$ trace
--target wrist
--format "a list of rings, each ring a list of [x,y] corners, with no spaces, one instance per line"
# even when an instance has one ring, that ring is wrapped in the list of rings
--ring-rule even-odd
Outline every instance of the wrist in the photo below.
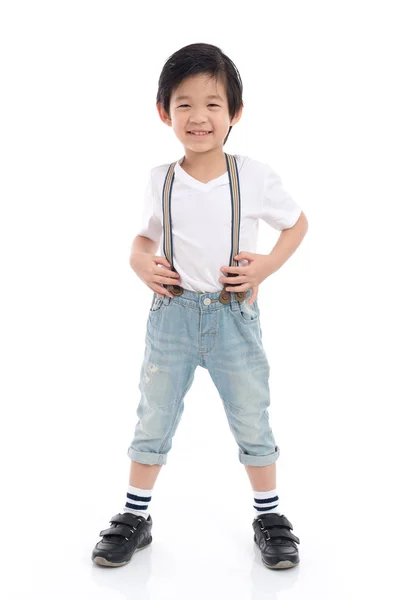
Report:
[[[272,252],[266,255],[266,268],[267,276],[277,271],[282,265],[281,261],[279,256],[277,256],[276,252]]]

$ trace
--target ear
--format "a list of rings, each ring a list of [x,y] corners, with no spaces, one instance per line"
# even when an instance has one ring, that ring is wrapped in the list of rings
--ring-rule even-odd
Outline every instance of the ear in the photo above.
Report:
[[[160,118],[163,122],[169,126],[172,126],[172,122],[167,113],[164,109],[161,103],[157,103],[156,105]]]
[[[241,105],[235,116],[231,121],[230,125],[232,126],[236,124],[240,119],[242,115],[243,107],[243,105]]]

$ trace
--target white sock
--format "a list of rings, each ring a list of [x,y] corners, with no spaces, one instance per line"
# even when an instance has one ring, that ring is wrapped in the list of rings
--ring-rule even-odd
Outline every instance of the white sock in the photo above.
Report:
[[[254,503],[253,507],[255,510],[255,514],[258,516],[265,514],[273,513],[282,514],[278,507],[279,502],[279,498],[277,494],[277,489],[266,491],[257,491],[253,490]]]
[[[141,516],[143,516],[147,519],[149,512],[145,509],[147,509],[151,500],[152,490],[139,488],[129,485],[126,497],[126,502],[125,506],[121,512],[126,514],[127,512]]]

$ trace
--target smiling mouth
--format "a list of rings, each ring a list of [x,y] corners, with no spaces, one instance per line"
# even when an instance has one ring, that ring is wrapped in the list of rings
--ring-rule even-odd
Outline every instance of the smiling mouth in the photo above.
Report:
[[[188,131],[187,133],[196,137],[205,137],[212,133],[212,131],[202,132],[195,133],[197,132]]]

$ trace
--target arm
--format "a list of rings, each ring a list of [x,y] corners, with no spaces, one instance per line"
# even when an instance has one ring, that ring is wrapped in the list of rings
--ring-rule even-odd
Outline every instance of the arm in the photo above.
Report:
[[[300,244],[308,230],[308,222],[305,215],[302,211],[300,216],[296,223],[290,228],[281,230],[281,232],[277,242],[269,254],[269,263],[272,268],[270,274],[278,270],[289,258],[293,254]]]
[[[171,266],[165,257],[155,255],[160,243],[145,236],[137,235],[132,242],[129,264],[138,277],[151,289],[160,295],[166,295],[173,298],[173,294],[164,287],[170,284],[174,285],[180,284],[180,277],[178,273],[171,270]]]
[[[134,239],[131,246],[130,261],[130,265],[133,269],[133,264],[135,260],[135,255],[143,253],[154,255],[157,251],[160,244],[147,237],[141,235],[137,235]]]
[[[251,305],[257,297],[258,293],[258,288],[261,282],[281,267],[295,251],[300,244],[308,229],[308,221],[302,211],[297,221],[291,228],[281,230],[280,236],[277,242],[269,254],[258,254],[242,251],[234,257],[237,260],[245,259],[249,262],[248,266],[240,267],[222,267],[221,271],[229,276],[219,278],[219,281],[228,284],[227,291],[244,291],[252,286],[253,293],[248,302]],[[233,274],[238,276],[237,285],[232,284],[229,274]]]

